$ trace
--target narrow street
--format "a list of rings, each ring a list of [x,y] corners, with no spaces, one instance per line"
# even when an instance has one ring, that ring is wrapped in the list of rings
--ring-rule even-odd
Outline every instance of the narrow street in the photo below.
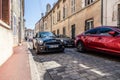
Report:
[[[92,52],[85,53],[81,53],[77,52],[75,48],[66,48],[64,53],[48,53],[36,55],[35,52],[36,51],[32,49],[32,43],[29,42],[30,47],[30,51],[32,52],[34,60],[37,66],[40,76],[41,80],[120,80],[120,66],[119,57],[117,57],[105,54]]]

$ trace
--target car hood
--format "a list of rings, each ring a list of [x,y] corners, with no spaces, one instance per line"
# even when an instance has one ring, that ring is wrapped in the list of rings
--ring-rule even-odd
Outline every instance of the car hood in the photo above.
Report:
[[[57,38],[57,39],[66,41],[71,40],[73,39],[67,38]]]
[[[44,42],[55,42],[59,41],[55,38],[51,37],[47,37],[45,38],[39,38],[39,40],[42,40]]]

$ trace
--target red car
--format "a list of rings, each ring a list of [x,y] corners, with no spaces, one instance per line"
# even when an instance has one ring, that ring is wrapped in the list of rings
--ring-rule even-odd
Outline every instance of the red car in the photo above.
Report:
[[[105,52],[107,53],[120,55],[120,29],[119,27],[107,26],[100,26],[102,27],[97,27],[89,30],[77,36],[75,40],[75,44],[77,48],[78,51],[83,52],[87,50],[91,50],[96,51]]]

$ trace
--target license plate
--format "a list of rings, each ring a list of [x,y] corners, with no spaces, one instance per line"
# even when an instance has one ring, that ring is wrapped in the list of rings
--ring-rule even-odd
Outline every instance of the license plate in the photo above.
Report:
[[[50,45],[49,48],[57,48],[59,46],[57,45]]]

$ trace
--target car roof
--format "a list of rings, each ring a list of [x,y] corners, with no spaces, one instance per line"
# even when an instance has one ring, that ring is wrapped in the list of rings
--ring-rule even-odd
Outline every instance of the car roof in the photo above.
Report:
[[[120,33],[120,27],[116,26],[100,26],[93,28],[93,29],[97,28],[95,29],[100,28],[109,28],[116,31]]]

